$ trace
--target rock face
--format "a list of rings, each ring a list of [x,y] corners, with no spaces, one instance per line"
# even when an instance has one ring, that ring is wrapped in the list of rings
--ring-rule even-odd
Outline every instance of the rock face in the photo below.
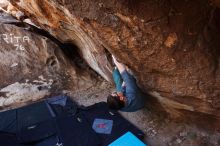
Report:
[[[0,7],[3,8],[7,7],[9,3],[7,0],[1,0],[0,3]]]
[[[12,4],[21,11],[38,25],[49,32],[55,37],[64,43],[74,43],[78,48],[80,53],[90,66],[107,80],[111,80],[110,67],[107,57],[109,53],[113,54],[122,62],[132,69],[143,91],[151,93],[159,102],[165,110],[175,116],[183,116],[183,114],[190,112],[191,114],[196,113],[208,115],[215,118],[220,119],[220,62],[220,53],[219,49],[220,45],[219,20],[220,10],[210,4],[210,1],[202,0],[185,1],[149,0],[82,0],[11,0]]]
[[[91,74],[85,70],[82,70],[76,66],[75,62],[71,63],[65,55],[58,46],[48,38],[40,35],[33,32],[27,30],[31,30],[31,26],[24,24],[12,18],[4,13],[0,13],[0,69],[0,109],[8,107],[14,107],[30,101],[38,100],[48,95],[61,92],[63,90],[72,89],[70,90],[77,91],[84,90],[96,84],[97,79],[91,76]]]
[[[220,0],[211,0],[212,4],[220,8]]]

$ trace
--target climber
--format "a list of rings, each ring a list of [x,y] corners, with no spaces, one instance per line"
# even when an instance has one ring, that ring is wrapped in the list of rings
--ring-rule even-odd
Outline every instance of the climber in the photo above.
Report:
[[[145,98],[144,95],[137,85],[136,83],[136,79],[133,76],[128,70],[125,65],[117,61],[114,56],[112,56],[113,60],[113,61],[116,66],[113,71],[113,77],[116,88],[116,92],[115,92],[111,94],[107,97],[107,103],[110,109],[119,110],[127,112],[133,112],[138,110],[144,107],[145,102]]]

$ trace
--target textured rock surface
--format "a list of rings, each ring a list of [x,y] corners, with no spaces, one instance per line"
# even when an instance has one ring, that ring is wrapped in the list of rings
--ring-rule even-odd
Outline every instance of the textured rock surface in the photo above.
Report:
[[[6,0],[1,0],[0,3],[0,7],[5,8],[8,6],[9,2]]]
[[[0,69],[0,109],[13,106],[14,107],[30,101],[35,101],[40,99],[48,95],[53,94],[59,93],[63,90],[71,89],[73,91],[78,91],[87,89],[96,84],[97,78],[91,76],[91,74],[85,70],[83,71],[76,66],[74,62],[71,63],[58,46],[53,42],[49,39],[45,37],[29,31],[31,27],[23,24],[3,13],[0,13]]]
[[[98,0],[73,0],[11,0],[12,4],[17,8],[23,12],[37,24],[49,32],[58,39],[63,42],[73,43],[78,46],[80,52],[89,65],[106,79],[110,80],[110,70],[109,63],[106,57],[106,52],[111,52],[120,60],[131,68],[135,75],[141,88],[146,92],[151,92],[164,108],[173,115],[180,116],[189,112],[193,115],[193,113],[206,114],[218,119],[220,118],[220,67],[219,63],[220,57],[219,24],[219,10],[210,4],[210,1],[205,1],[195,0],[191,1],[143,0]]]
[[[211,2],[212,2],[214,6],[220,7],[220,0],[211,0]]]

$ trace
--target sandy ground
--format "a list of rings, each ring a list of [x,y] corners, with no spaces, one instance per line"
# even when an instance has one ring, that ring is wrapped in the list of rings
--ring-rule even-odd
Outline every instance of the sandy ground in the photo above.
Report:
[[[155,113],[147,107],[139,111],[131,113],[119,112],[127,119],[132,123],[144,131],[145,135],[146,135],[144,141],[148,146],[220,146],[220,133],[216,131],[206,131],[202,129],[198,129],[195,125],[190,125],[183,123],[177,123],[169,119]],[[113,86],[106,82],[102,82],[95,87],[91,87],[90,89],[83,91],[79,93],[72,93],[69,90],[69,95],[72,96],[75,101],[82,105],[88,106],[98,102],[105,101],[108,94],[114,90]]]

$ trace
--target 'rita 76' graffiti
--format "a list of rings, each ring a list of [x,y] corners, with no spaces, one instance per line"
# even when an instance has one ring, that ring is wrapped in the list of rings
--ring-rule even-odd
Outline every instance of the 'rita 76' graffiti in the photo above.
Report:
[[[14,45],[15,49],[18,50],[24,51],[25,49],[25,47],[21,44],[26,42],[28,43],[30,42],[30,38],[28,36],[24,36],[20,37],[22,36],[17,36],[13,34],[0,34],[0,44],[2,40],[3,41],[7,43],[7,44],[11,44]]]

